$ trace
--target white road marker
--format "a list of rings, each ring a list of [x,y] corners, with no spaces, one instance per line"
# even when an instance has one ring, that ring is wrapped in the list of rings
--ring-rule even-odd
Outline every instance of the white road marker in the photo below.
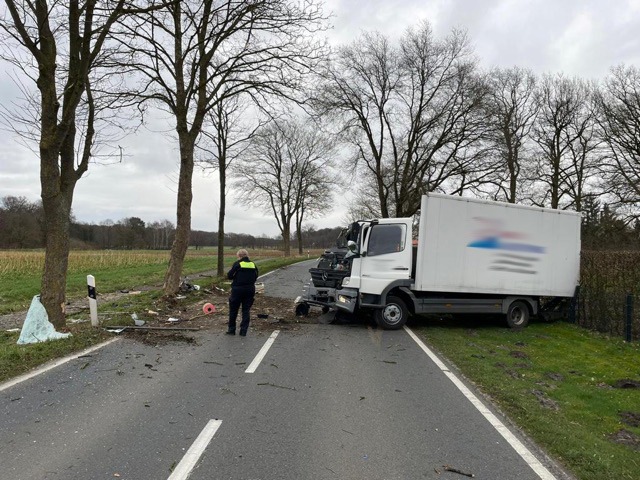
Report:
[[[46,364],[26,374],[17,377],[0,385],[0,392],[29,379],[46,372],[61,365],[102,348],[120,339],[118,338],[114,338],[105,342],[56,360]]]
[[[279,330],[275,330],[270,336],[269,338],[258,353],[249,366],[245,371],[245,373],[254,373],[262,360],[263,360],[271,346],[274,343],[275,339],[279,333]]]
[[[222,421],[215,419],[211,419],[196,439],[168,478],[168,480],[186,480],[196,465],[202,454],[221,425]]]
[[[556,480],[556,478],[531,452],[472,392],[448,368],[421,340],[412,330],[405,326],[404,329],[427,355],[454,384],[461,392],[489,422],[524,460],[542,480]]]

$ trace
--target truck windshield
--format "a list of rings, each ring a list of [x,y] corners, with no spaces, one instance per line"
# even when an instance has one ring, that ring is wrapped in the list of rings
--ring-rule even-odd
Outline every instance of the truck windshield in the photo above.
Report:
[[[367,256],[373,256],[403,251],[405,247],[406,227],[404,224],[392,224],[390,225],[376,225],[372,227],[368,247]]]

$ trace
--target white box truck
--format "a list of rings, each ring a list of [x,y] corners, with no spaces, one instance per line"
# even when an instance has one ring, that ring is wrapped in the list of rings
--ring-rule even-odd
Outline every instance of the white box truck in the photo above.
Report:
[[[531,315],[538,315],[541,298],[557,308],[557,300],[573,298],[579,279],[581,218],[580,213],[540,208],[431,193],[422,197],[417,239],[413,239],[413,218],[389,218],[357,222],[351,226],[351,237],[355,242],[355,256],[343,261],[345,272],[337,276],[339,282],[327,297],[331,299],[330,307],[349,312],[371,309],[378,324],[387,329],[401,329],[410,314],[439,313],[497,313],[505,315],[510,327],[526,327]]]

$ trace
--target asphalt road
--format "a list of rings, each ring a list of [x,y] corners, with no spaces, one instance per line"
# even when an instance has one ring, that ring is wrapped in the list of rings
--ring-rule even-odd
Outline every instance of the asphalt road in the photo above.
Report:
[[[199,332],[196,344],[176,343],[151,346],[124,339],[11,387],[0,386],[3,409],[0,421],[0,477],[15,479],[168,479],[172,474],[193,479],[450,479],[467,478],[444,468],[445,464],[480,479],[536,479],[541,478],[417,344],[407,331],[384,331],[361,325],[309,325],[293,332],[281,331],[275,337],[251,331],[246,338]],[[307,274],[310,262],[263,277],[266,294],[296,297]],[[551,465],[546,465],[558,479],[566,478]],[[532,446],[528,446],[545,465],[545,458]]]

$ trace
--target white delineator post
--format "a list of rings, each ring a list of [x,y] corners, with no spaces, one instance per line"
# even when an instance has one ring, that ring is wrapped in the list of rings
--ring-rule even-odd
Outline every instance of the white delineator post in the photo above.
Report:
[[[93,275],[87,275],[88,294],[90,310],[91,325],[95,327],[99,326],[97,311],[97,300],[95,284],[95,279]]]

